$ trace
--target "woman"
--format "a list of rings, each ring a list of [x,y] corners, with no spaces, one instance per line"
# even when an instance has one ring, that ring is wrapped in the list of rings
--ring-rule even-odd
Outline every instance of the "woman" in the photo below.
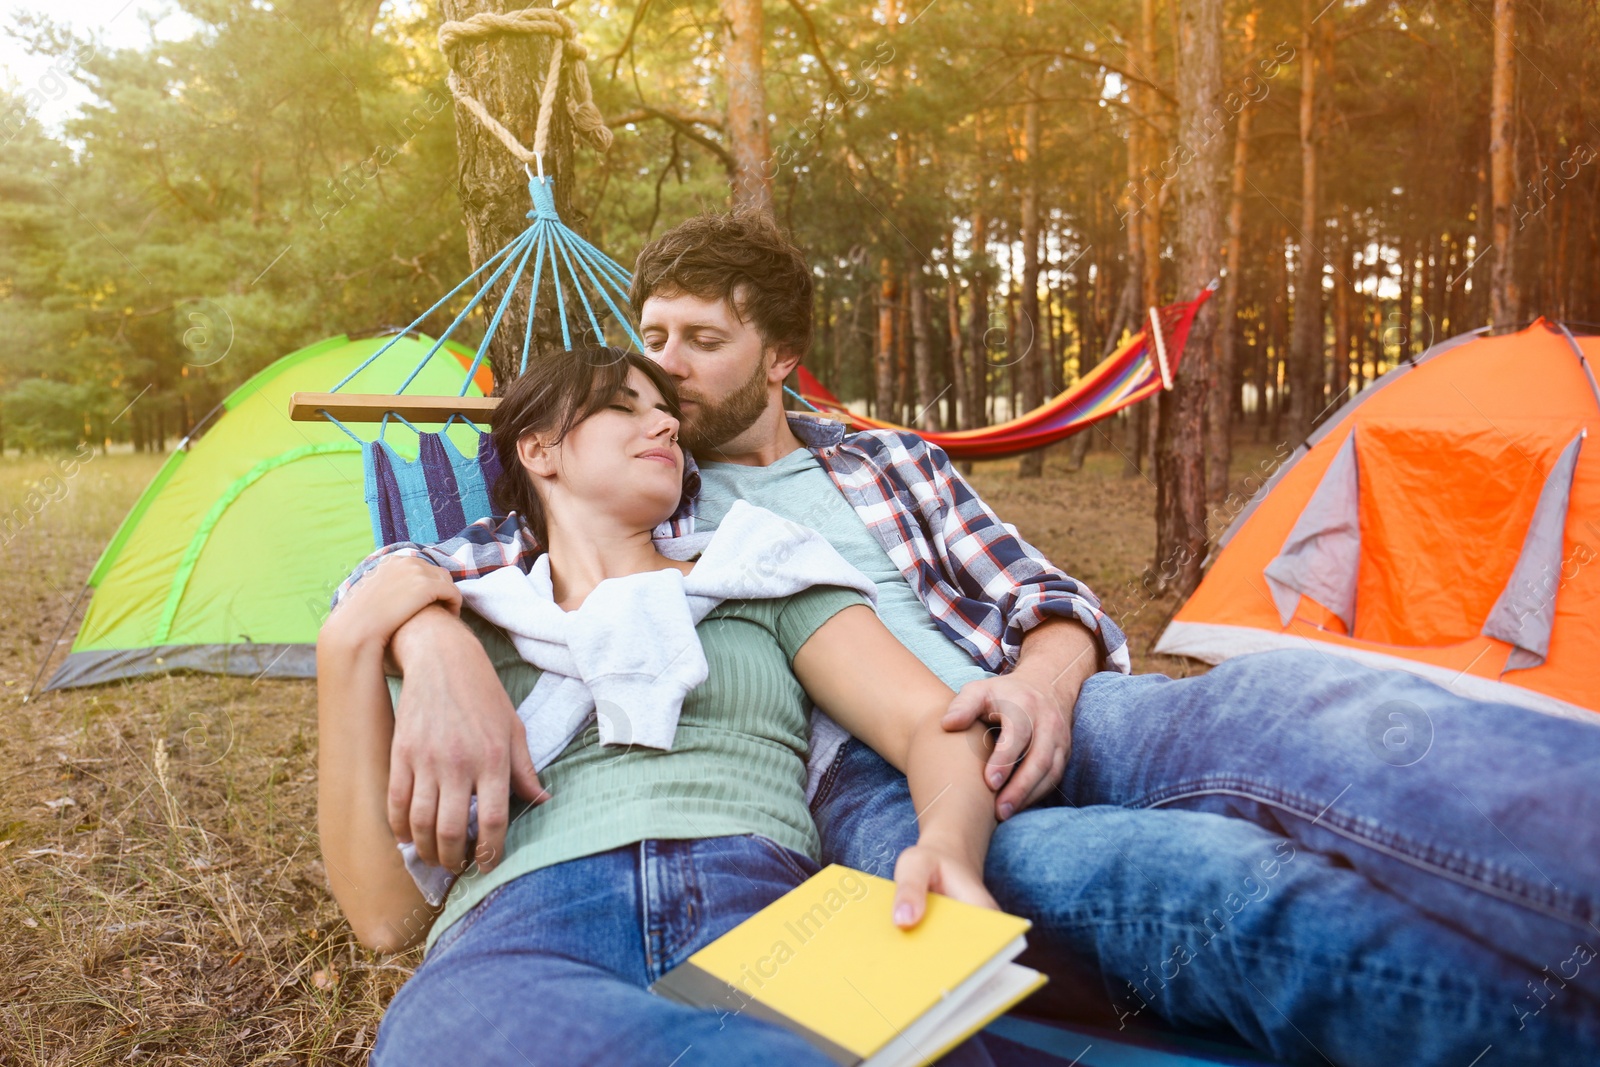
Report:
[[[887,631],[861,594],[829,584],[776,598],[724,600],[693,627],[706,661],[705,681],[684,696],[671,750],[602,745],[594,729],[583,731],[543,770],[541,803],[520,813],[506,834],[506,854],[492,872],[463,875],[439,912],[429,906],[402,861],[386,815],[392,698],[385,682],[383,636],[432,600],[460,595],[420,580],[357,585],[319,634],[319,827],[333,891],[362,943],[385,952],[407,947],[432,928],[427,958],[390,1007],[373,1053],[376,1063],[438,1063],[451,1056],[477,1063],[829,1063],[814,1047],[770,1022],[691,1009],[648,994],[645,986],[817,871],[817,835],[804,799],[808,698],[906,774],[920,815],[920,840],[897,861],[894,921],[905,928],[920,921],[929,889],[992,908],[980,876],[993,824],[992,795],[980,778],[987,751],[982,726],[952,734],[939,725],[953,693]],[[684,474],[674,383],[649,359],[613,349],[553,356],[514,382],[493,416],[493,435],[504,473],[493,490],[497,508],[518,514],[547,553],[550,598],[572,613],[606,580],[676,568],[687,578],[697,563],[663,556],[650,534],[680,504]],[[464,612],[482,638],[516,705],[540,676],[501,635]],[[974,1042],[951,1055],[987,1062]]]

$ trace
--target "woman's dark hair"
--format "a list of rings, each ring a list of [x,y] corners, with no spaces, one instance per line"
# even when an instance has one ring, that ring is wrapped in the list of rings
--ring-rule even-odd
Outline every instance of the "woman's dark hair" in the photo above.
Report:
[[[541,547],[548,542],[545,511],[517,454],[518,440],[531,433],[553,435],[551,444],[559,444],[574,427],[611,403],[623,387],[631,369],[637,369],[647,376],[659,391],[671,415],[682,420],[676,384],[655,362],[641,354],[612,347],[591,347],[558,352],[535,360],[524,373],[512,381],[490,418],[491,437],[502,469],[491,488],[491,504],[501,514],[516,511]]]

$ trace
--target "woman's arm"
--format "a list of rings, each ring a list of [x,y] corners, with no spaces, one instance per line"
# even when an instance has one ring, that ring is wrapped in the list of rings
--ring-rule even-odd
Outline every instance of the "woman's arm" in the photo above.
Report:
[[[841,725],[906,774],[919,823],[918,845],[902,853],[896,865],[895,923],[909,928],[923,917],[928,889],[989,907],[997,906],[982,885],[984,862],[995,821],[993,796],[981,777],[989,751],[984,723],[976,723],[960,733],[945,730],[941,721],[954,692],[896,639],[870,607],[859,603],[836,613],[803,644],[793,660],[793,671],[814,701]]]
[[[391,615],[415,609],[416,604],[394,600],[368,603],[370,590],[357,590],[331,615],[320,631],[317,646],[319,737],[318,768],[318,826],[331,889],[361,943],[381,952],[398,952],[418,942],[429,929],[437,912],[425,902],[404,864],[389,823],[387,802],[394,719],[384,674],[386,638],[393,628]]]

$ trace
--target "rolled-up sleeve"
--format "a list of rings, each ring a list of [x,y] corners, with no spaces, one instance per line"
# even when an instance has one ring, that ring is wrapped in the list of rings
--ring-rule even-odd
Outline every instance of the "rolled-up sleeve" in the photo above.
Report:
[[[988,604],[999,615],[999,649],[1008,667],[1017,663],[1025,633],[1052,617],[1073,619],[1088,629],[1096,641],[1102,669],[1130,673],[1131,664],[1124,633],[1102,609],[1100,601],[1086,584],[1062,571],[995,514],[959,473],[941,448],[928,443],[926,465],[939,494],[937,530],[951,581],[965,597]]]
[[[409,556],[422,559],[446,570],[454,581],[479,577],[506,566],[520,566],[525,572],[542,550],[522,526],[519,518],[514,514],[502,520],[483,519],[469,526],[456,536],[436,544],[401,542],[380,548],[364,559],[335,591],[331,600],[331,609],[335,609],[357,583],[365,578],[386,558]]]

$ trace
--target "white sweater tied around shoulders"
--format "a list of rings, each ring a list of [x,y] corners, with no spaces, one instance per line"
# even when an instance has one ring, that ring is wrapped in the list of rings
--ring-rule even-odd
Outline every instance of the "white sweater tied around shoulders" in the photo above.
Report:
[[[539,555],[528,572],[510,566],[456,584],[467,606],[506,633],[521,657],[544,672],[516,712],[524,724],[534,768],[541,771],[593,721],[601,744],[671,749],[685,695],[707,678],[707,663],[695,627],[724,600],[781,598],[821,584],[851,588],[876,604],[877,587],[815,531],[748,502],[736,500],[716,530],[654,541],[658,551],[671,560],[686,561],[700,556],[687,576],[673,567],[602,580],[570,613],[555,603],[548,554]],[[430,905],[440,903],[454,878],[446,868],[423,863],[410,842],[399,845],[407,866]],[[820,756],[830,760],[845,734],[818,714],[812,748],[813,786]],[[468,833],[476,836],[476,800],[472,800]]]

